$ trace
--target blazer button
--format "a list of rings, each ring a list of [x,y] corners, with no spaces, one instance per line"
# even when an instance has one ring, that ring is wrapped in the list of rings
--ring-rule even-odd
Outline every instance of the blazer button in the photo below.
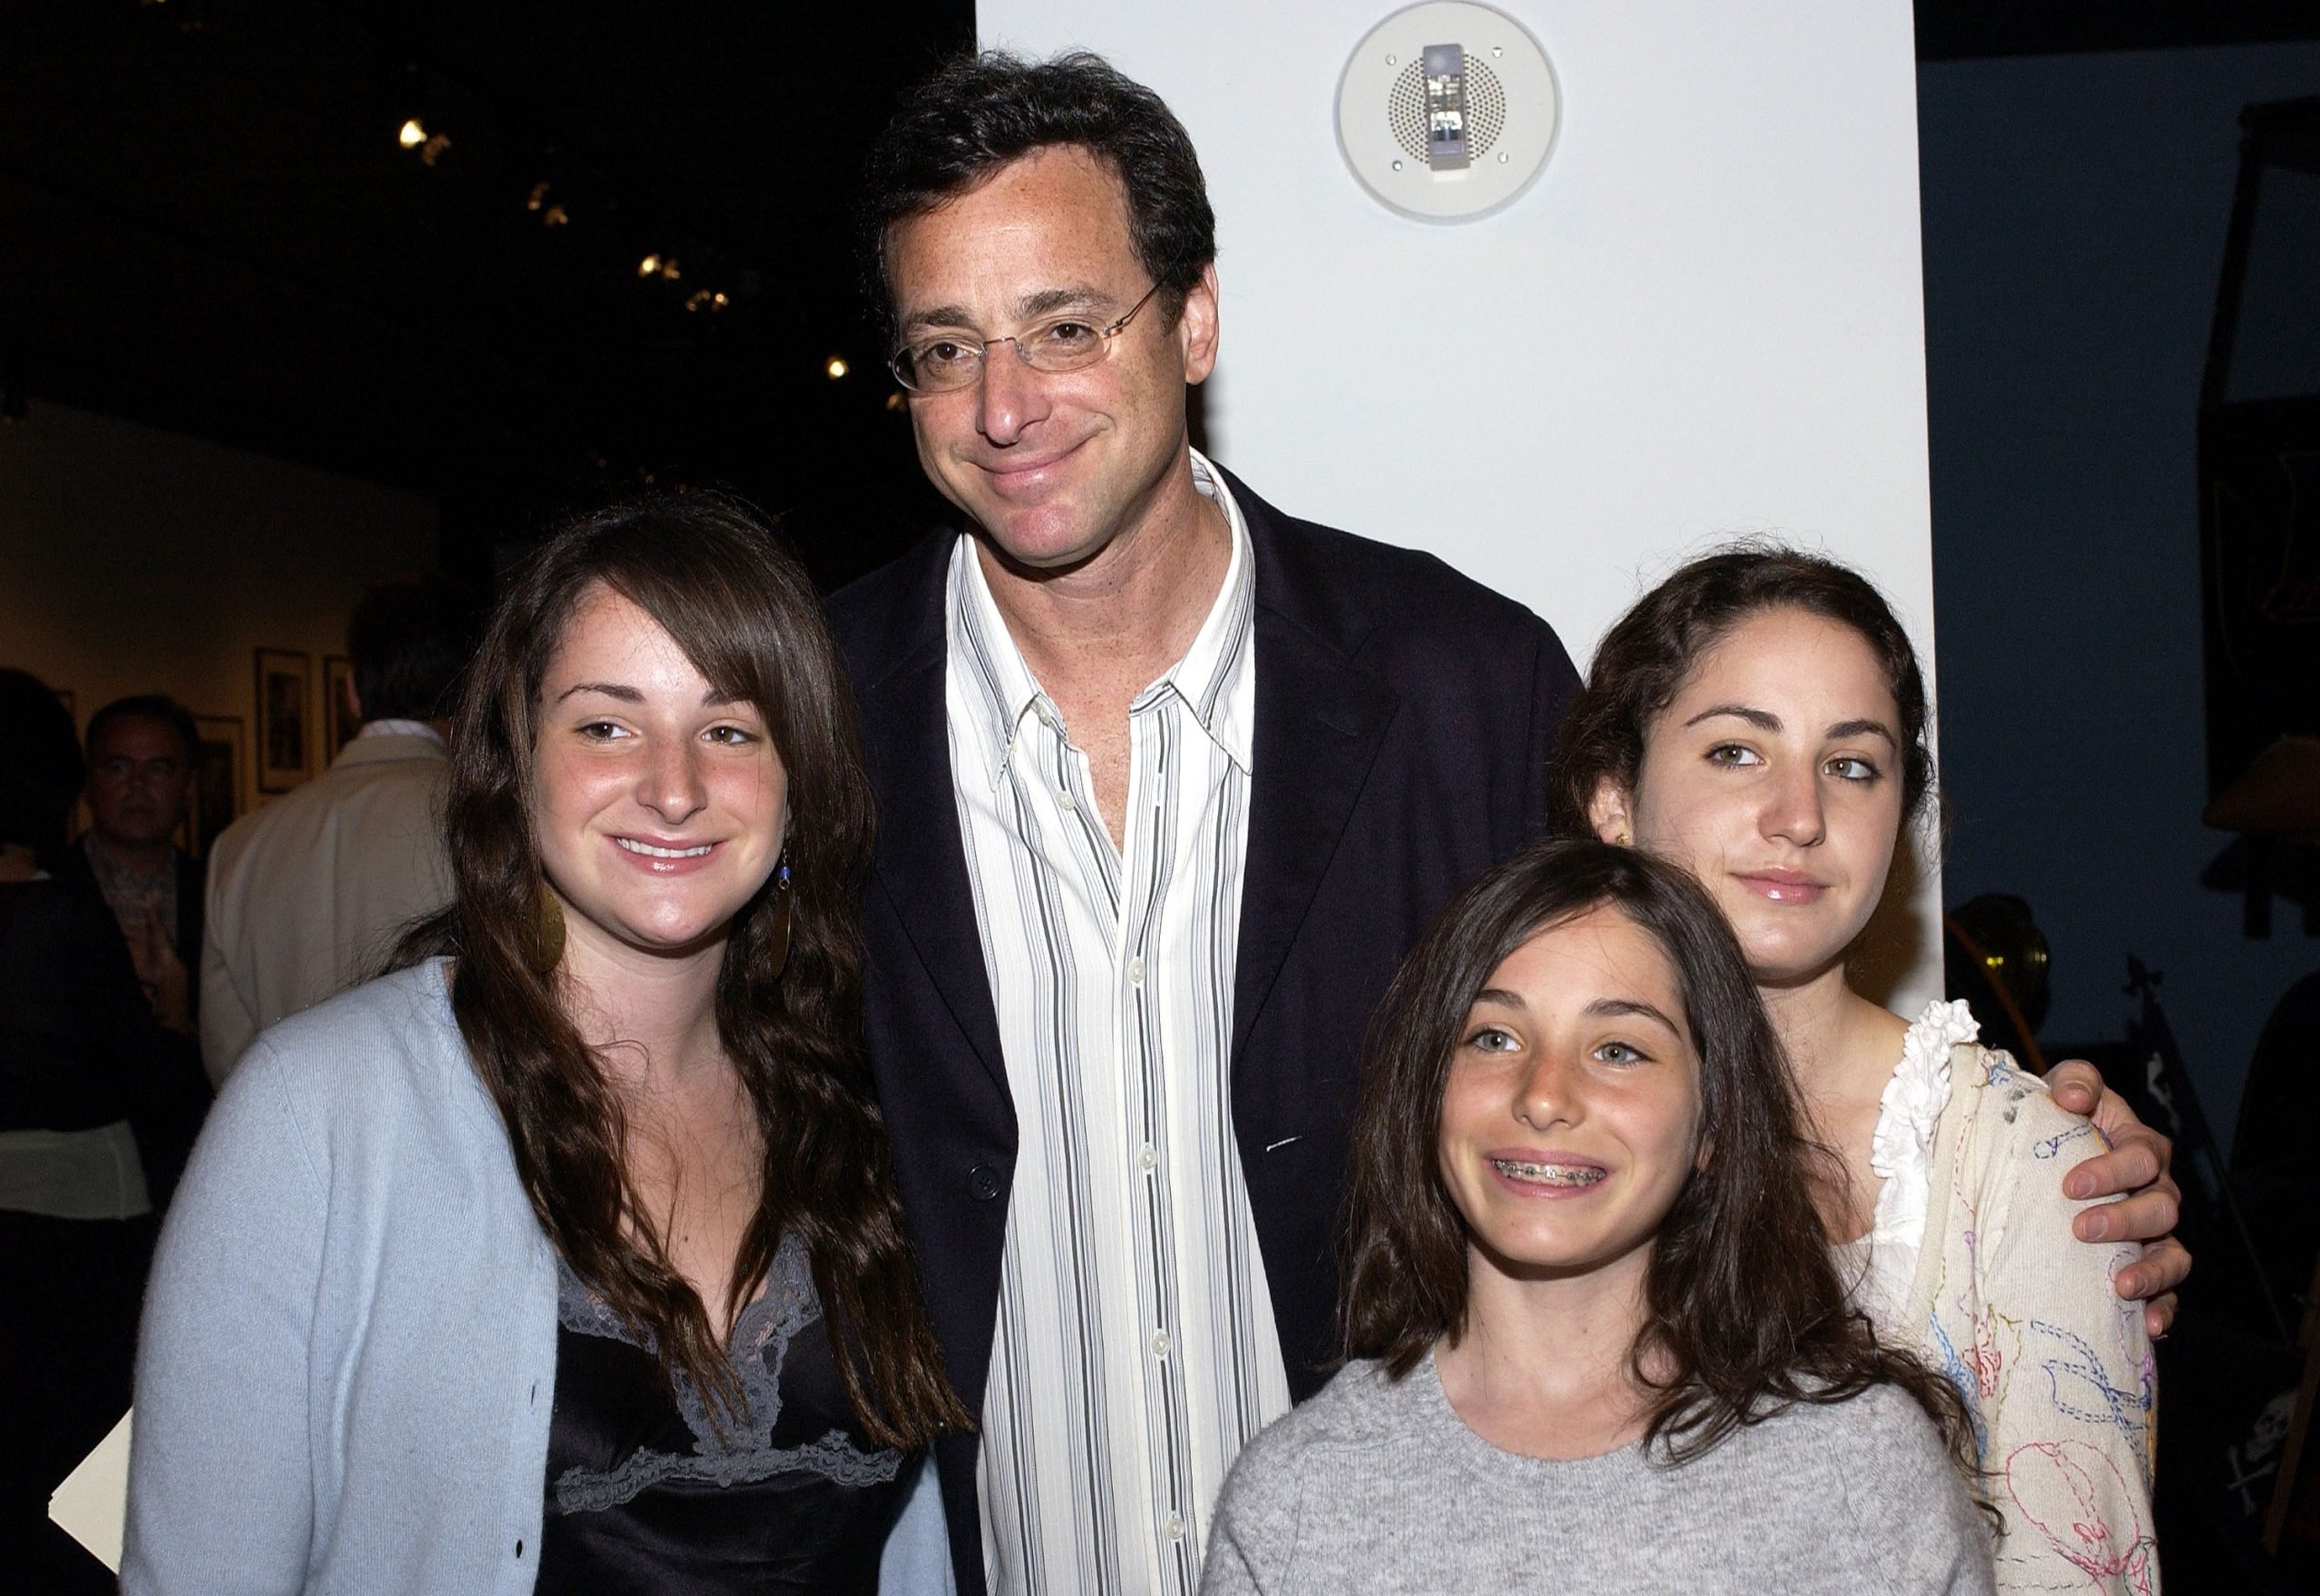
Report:
[[[971,1195],[979,1202],[991,1202],[1000,1195],[1002,1183],[998,1172],[987,1166],[976,1166],[969,1172],[968,1185]]]

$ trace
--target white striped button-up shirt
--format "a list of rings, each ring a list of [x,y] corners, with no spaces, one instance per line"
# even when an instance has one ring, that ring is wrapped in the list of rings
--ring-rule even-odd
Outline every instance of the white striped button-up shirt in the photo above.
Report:
[[[983,1410],[979,1485],[991,1589],[1032,1596],[1192,1596],[1210,1509],[1239,1448],[1290,1405],[1282,1356],[1232,1124],[1230,1042],[1248,814],[1254,704],[1254,581],[1248,530],[1221,477],[1195,452],[1195,484],[1227,511],[1233,547],[1220,595],[1183,661],[1134,699],[1125,846],[1115,846],[1097,808],[1088,760],[1022,659],[992,599],[971,537],[955,546],[947,599],[947,703],[951,762],[970,879],[1020,1138],[1010,1199],[996,1333]]]

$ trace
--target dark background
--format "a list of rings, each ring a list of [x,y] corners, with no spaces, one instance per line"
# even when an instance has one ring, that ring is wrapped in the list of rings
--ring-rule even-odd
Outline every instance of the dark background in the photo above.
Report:
[[[11,0],[0,9],[0,387],[434,495],[441,508],[446,567],[468,567],[547,502],[622,483],[721,482],[781,513],[825,582],[870,568],[942,512],[917,470],[865,320],[849,229],[864,150],[904,85],[972,38],[972,5],[954,0],[821,7],[760,4],[607,5],[601,0]],[[451,140],[430,166],[397,136],[412,118]],[[678,277],[638,275],[646,256],[678,262]]]

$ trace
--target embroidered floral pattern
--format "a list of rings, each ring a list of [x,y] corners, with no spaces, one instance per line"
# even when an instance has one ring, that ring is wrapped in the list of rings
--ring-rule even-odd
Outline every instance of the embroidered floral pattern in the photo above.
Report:
[[[2153,1366],[2138,1305],[2118,1300],[2108,1278],[2139,1253],[2132,1244],[2104,1249],[2074,1241],[2061,1173],[2100,1144],[2093,1127],[2054,1108],[2041,1081],[2019,1069],[2006,1054],[1977,1047],[1978,1028],[1965,1002],[1934,1002],[1909,1029],[1872,1137],[1871,1168],[1882,1178],[1856,1299],[1890,1342],[1913,1348],[1965,1398],[1988,1490],[2006,1523],[1996,1555],[1998,1591],[2010,1596],[2066,1590],[2150,1596],[2160,1585],[2149,1526]]]

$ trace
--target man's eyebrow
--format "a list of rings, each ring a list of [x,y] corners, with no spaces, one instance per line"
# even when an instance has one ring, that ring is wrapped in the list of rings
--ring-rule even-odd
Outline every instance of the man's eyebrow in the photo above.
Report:
[[[1025,295],[1014,302],[1013,314],[1022,320],[1034,320],[1066,309],[1106,307],[1111,304],[1114,297],[1094,287],[1082,285],[1046,288]],[[976,325],[972,314],[962,305],[948,304],[912,312],[901,324],[905,333],[924,329],[945,328],[968,329]]]
[[[1017,313],[1026,320],[1041,317],[1061,310],[1109,305],[1113,297],[1090,286],[1046,288],[1017,302]]]
[[[964,307],[957,305],[945,305],[911,313],[900,324],[904,332],[922,328],[942,327],[964,328],[971,324],[971,315]]]
[[[1738,704],[1728,703],[1712,706],[1691,717],[1684,725],[1690,727],[1716,717],[1734,717],[1767,732],[1778,732],[1783,725],[1778,718],[1767,711]]]

